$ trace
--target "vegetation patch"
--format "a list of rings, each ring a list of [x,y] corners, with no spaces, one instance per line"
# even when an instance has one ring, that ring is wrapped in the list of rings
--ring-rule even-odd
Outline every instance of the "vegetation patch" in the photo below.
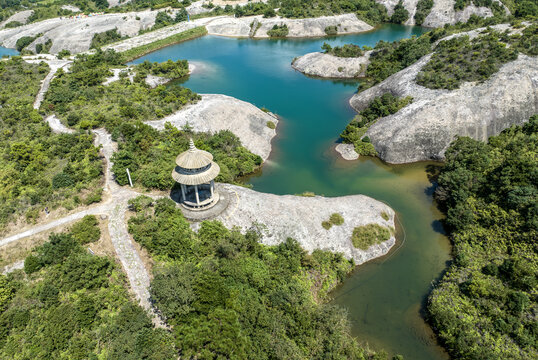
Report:
[[[321,48],[326,54],[330,54],[338,57],[342,57],[346,58],[357,57],[364,55],[364,53],[360,46],[353,44],[346,44],[342,46],[331,47],[328,43],[324,43]]]
[[[291,238],[277,246],[265,246],[260,243],[260,232],[254,228],[243,234],[237,230],[229,230],[217,221],[203,221],[197,233],[193,232],[174,202],[169,199],[158,199],[154,205],[151,199],[142,197],[130,201],[135,214],[129,219],[129,229],[134,239],[160,261],[155,268],[150,290],[156,306],[166,318],[182,358],[226,358],[259,359],[271,357],[288,359],[294,357],[311,359],[324,358],[369,359],[371,355],[357,345],[357,341],[350,337],[347,317],[341,308],[324,304],[329,290],[345,278],[346,274],[353,269],[353,263],[334,253],[316,250],[309,255]],[[275,341],[286,345],[275,349]],[[302,327],[300,331],[291,331],[298,326]],[[306,346],[314,342],[318,346]]]
[[[353,231],[351,240],[354,247],[366,251],[370,247],[376,244],[380,244],[385,241],[389,240],[391,236],[391,231],[387,227],[381,226],[377,224],[369,224],[367,225],[355,227]]]
[[[112,133],[113,139],[118,140],[118,151],[113,156],[112,160],[114,164],[112,168],[117,182],[121,185],[128,185],[126,170],[128,168],[134,183],[139,184],[148,189],[170,190],[175,183],[170,174],[175,166],[175,159],[179,153],[186,151],[189,147],[189,139],[193,138],[197,148],[211,152],[221,171],[216,181],[232,183],[237,182],[241,176],[251,173],[261,165],[262,159],[257,155],[253,154],[242,146],[240,141],[231,131],[222,131],[213,135],[206,133],[194,133],[187,129],[179,130],[170,125],[166,125],[164,130],[160,131],[139,122],[135,124],[124,123],[116,128]]]
[[[151,43],[134,48],[128,50],[122,53],[123,59],[124,62],[128,62],[154,51],[165,47],[174,44],[194,39],[195,38],[203,36],[207,34],[207,29],[203,26],[191,29]]]
[[[338,31],[337,26],[329,26],[325,27],[324,31],[327,36],[334,36],[338,34]]]
[[[384,211],[381,213],[381,217],[386,221],[388,221],[390,217],[388,213]]]
[[[78,242],[71,233],[51,234],[48,242],[38,247],[25,260],[25,272],[17,271],[6,276],[0,275],[0,357],[7,359],[25,358],[30,359],[48,358],[95,359],[101,358],[162,360],[176,358],[177,354],[172,337],[166,330],[154,328],[151,320],[145,311],[131,299],[121,267],[115,264],[114,259],[89,254]]]
[[[402,0],[400,0],[396,6],[394,8],[394,12],[390,19],[390,21],[394,23],[401,24],[405,22],[409,17],[409,12],[404,8]]]
[[[417,2],[416,11],[414,17],[416,25],[422,25],[425,19],[429,14],[434,4],[433,0],[420,0]]]
[[[337,213],[333,213],[328,220],[322,222],[322,227],[327,230],[329,230],[333,225],[338,226],[342,225],[344,223],[344,219],[341,214]]]
[[[125,36],[121,36],[117,28],[116,28],[100,33],[95,33],[92,39],[90,47],[95,49],[105,45],[119,41],[128,38]]]
[[[101,236],[101,232],[99,228],[99,222],[95,215],[86,215],[81,220],[76,223],[71,227],[70,232],[74,239],[77,240],[79,244],[83,245],[89,243],[94,242],[99,240]]]
[[[93,137],[87,133],[67,134],[54,134],[36,110],[31,107],[40,87],[40,83],[49,71],[49,67],[43,63],[38,65],[26,63],[20,57],[15,57],[0,63],[0,80],[3,86],[0,90],[0,161],[0,204],[0,231],[8,224],[23,215],[30,221],[35,221],[47,206],[51,210],[61,206],[70,209],[86,202],[88,198],[99,185],[103,167],[98,150],[93,144]]]
[[[375,156],[376,152],[368,137],[364,135],[370,126],[378,119],[395,113],[412,102],[412,97],[398,98],[389,93],[385,93],[383,96],[374,98],[371,103],[354,118],[340,135],[345,143],[355,144],[355,149],[360,155]]]
[[[201,98],[189,89],[178,86],[159,86],[151,90],[144,80],[148,73],[164,75],[170,78],[181,77],[188,73],[188,64],[183,61],[159,64],[143,63],[135,68],[136,73],[133,82],[126,78],[112,83],[107,86],[101,86],[108,76],[112,76],[110,68],[122,66],[123,57],[112,50],[103,51],[99,50],[93,55],[83,54],[78,55],[68,73],[59,70],[56,77],[52,82],[40,109],[48,113],[54,113],[68,125],[76,128],[87,129],[104,126],[111,132],[116,127],[127,122],[144,121],[161,118],[178,110],[187,104],[197,101]]]
[[[267,31],[267,34],[272,38],[282,38],[287,36],[289,32],[289,30],[286,24],[277,25],[275,24],[272,28],[271,30]]]
[[[446,152],[446,162],[437,179],[439,185],[434,195],[446,214],[444,223],[453,244],[452,253],[454,258],[446,272],[429,297],[428,309],[431,323],[453,359],[482,358],[530,359],[535,357],[538,348],[536,314],[538,310],[536,291],[538,284],[538,249],[535,242],[538,237],[538,214],[537,210],[538,192],[536,180],[538,139],[538,116],[534,115],[523,127],[515,126],[502,132],[499,136],[490,137],[487,143],[464,137],[458,138]],[[492,346],[475,346],[486,342]]]
[[[276,130],[276,124],[272,121],[267,121],[266,126],[267,124],[267,127],[274,130],[275,128]]]
[[[501,41],[501,37],[509,43],[513,39],[507,35],[503,37],[500,33],[489,31],[488,33],[471,40],[466,35],[440,42],[430,61],[421,70],[416,79],[417,84],[434,89],[457,89],[464,82],[487,80],[491,75],[497,72],[502,64],[515,60],[518,56],[517,47],[507,47],[506,43]]]
[[[36,54],[49,53],[50,49],[51,48],[53,43],[51,39],[49,39],[44,43],[42,43],[36,44]]]

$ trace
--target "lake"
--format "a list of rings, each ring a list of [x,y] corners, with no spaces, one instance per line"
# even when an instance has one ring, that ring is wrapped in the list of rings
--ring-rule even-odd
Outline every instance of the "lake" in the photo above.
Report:
[[[323,39],[273,40],[234,39],[214,36],[207,36],[161,49],[133,62],[187,59],[198,67],[189,78],[175,83],[190,88],[199,93],[222,93],[267,108],[281,117],[273,144],[273,152],[261,171],[247,179],[256,191],[280,194],[298,194],[308,191],[327,196],[339,196],[353,194],[364,194],[385,202],[397,212],[399,222],[398,243],[388,256],[358,267],[343,284],[333,292],[333,303],[347,307],[352,324],[352,332],[360,341],[377,350],[384,349],[390,354],[403,354],[406,359],[423,360],[448,359],[447,355],[437,344],[431,330],[423,320],[424,303],[433,281],[439,277],[450,258],[450,246],[439,222],[441,215],[433,203],[432,195],[433,189],[425,170],[434,163],[418,163],[407,165],[387,165],[377,159],[365,158],[350,162],[339,159],[333,148],[341,132],[355,113],[347,103],[358,87],[358,81],[337,81],[309,78],[291,68],[290,63],[294,58],[320,49],[324,41],[334,46],[351,42],[372,47],[380,40],[390,41],[421,34],[426,29],[399,25],[385,25],[371,32]]]

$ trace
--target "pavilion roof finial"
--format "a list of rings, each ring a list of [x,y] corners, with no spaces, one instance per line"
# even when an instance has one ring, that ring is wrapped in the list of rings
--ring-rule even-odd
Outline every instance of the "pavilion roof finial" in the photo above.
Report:
[[[190,151],[194,151],[197,150],[197,149],[192,138],[190,138],[189,145],[189,149]]]

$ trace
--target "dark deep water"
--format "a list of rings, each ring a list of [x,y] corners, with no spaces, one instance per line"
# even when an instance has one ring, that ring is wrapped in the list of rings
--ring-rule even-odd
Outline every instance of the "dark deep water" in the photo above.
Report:
[[[390,41],[421,34],[423,28],[392,25],[387,25],[368,33],[324,39],[283,40],[262,40],[236,39],[208,36],[159,50],[134,62],[186,59],[197,66],[197,70],[186,80],[177,82],[200,93],[223,93],[268,109],[282,117],[277,129],[277,138],[273,140],[273,153],[261,172],[249,179],[255,190],[280,194],[294,194],[309,191],[328,196],[364,194],[385,202],[397,211],[401,226],[399,230],[399,242],[387,257],[368,263],[357,268],[344,284],[333,292],[334,302],[349,309],[353,333],[363,343],[367,343],[375,349],[384,349],[390,354],[403,354],[407,360],[447,359],[447,355],[436,343],[430,328],[426,325],[420,313],[432,282],[444,269],[449,258],[449,244],[438,221],[442,216],[432,203],[431,186],[425,171],[427,163],[393,166],[387,165],[376,159],[366,158],[351,162],[340,160],[332,148],[340,133],[355,114],[347,102],[357,88],[357,81],[334,81],[309,78],[291,68],[290,64],[293,58],[313,51],[318,51],[325,40],[333,46],[351,42],[373,47],[378,40]]]

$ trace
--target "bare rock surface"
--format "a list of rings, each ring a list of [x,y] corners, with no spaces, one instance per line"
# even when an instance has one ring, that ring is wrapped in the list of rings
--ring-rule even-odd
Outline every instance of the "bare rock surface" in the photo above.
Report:
[[[62,5],[61,8],[62,9],[70,11],[74,13],[80,13],[81,11],[82,10],[78,7],[73,5]]]
[[[289,31],[288,38],[299,37],[321,37],[326,36],[325,28],[329,26],[336,26],[339,34],[347,34],[365,32],[374,28],[363,21],[358,19],[355,14],[343,14],[343,15],[319,17],[317,18],[295,19],[282,18],[278,17],[272,18],[264,18],[261,16],[257,16],[237,18],[231,17],[221,17],[210,22],[206,26],[209,34],[222,36],[239,37],[268,38],[267,32],[272,29],[274,25],[287,25]],[[254,25],[257,29],[250,29],[253,23],[259,25]]]
[[[306,75],[328,78],[353,78],[364,77],[366,69],[369,63],[369,58],[372,51],[367,51],[363,56],[357,57],[339,57],[329,54],[319,52],[309,53],[302,56],[296,59],[292,62],[292,67]]]
[[[156,129],[162,129],[167,122],[180,129],[188,124],[194,131],[214,133],[223,130],[228,130],[238,136],[244,146],[252,152],[262,157],[264,161],[268,158],[271,151],[271,140],[276,134],[276,130],[268,128],[267,124],[270,120],[276,125],[279,120],[249,103],[225,95],[213,94],[201,94],[202,100],[194,104],[189,105],[175,113],[160,120],[145,122]]]
[[[363,195],[355,195],[331,198],[318,196],[312,197],[306,197],[290,195],[277,195],[257,192],[246,188],[227,184],[219,184],[219,187],[232,194],[230,203],[226,210],[216,217],[227,227],[239,226],[244,231],[257,224],[262,224],[266,227],[262,231],[262,243],[269,245],[276,245],[283,242],[289,237],[298,241],[304,249],[310,252],[317,249],[326,250],[342,254],[349,259],[353,258],[357,265],[386,254],[395,243],[394,236],[381,244],[371,246],[368,250],[364,251],[354,247],[351,241],[352,232],[355,227],[375,223],[382,226],[394,228],[394,211],[388,206],[381,202]],[[328,220],[332,213],[339,213],[344,219],[344,223],[339,226],[333,225],[329,230],[323,229],[321,222]],[[389,220],[384,220],[381,215],[385,211],[389,216]]]
[[[12,15],[7,19],[1,22],[0,23],[0,29],[4,29],[5,25],[11,22],[18,22],[25,25],[28,20],[28,18],[35,12],[32,10],[25,10],[16,13]]]
[[[131,37],[137,35],[141,29],[146,29],[154,25],[157,11],[140,11],[142,12],[121,13],[97,15],[78,19],[65,17],[50,19],[26,25],[11,29],[6,29],[0,30],[0,44],[5,47],[11,48],[15,48],[16,41],[23,36],[29,36],[34,37],[41,33],[42,35],[29,45],[28,49],[34,51],[36,43],[45,43],[48,39],[52,40],[52,45],[50,52],[55,54],[64,49],[68,50],[72,53],[77,53],[89,50],[94,34],[103,32],[117,28],[119,33],[123,36],[127,36]]]
[[[419,71],[429,60],[432,55],[427,55],[411,66],[395,74],[373,87],[353,96],[350,101],[351,106],[358,111],[366,107],[373,98],[388,92],[400,97],[412,96],[413,103],[394,114],[380,119],[370,127],[366,134],[370,138],[380,157],[390,163],[406,163],[424,160],[444,158],[444,153],[455,136],[468,136],[478,140],[486,140],[490,136],[499,134],[503,130],[513,125],[521,124],[528,120],[530,116],[538,112],[538,58],[520,54],[517,60],[505,64],[484,83],[465,83],[458,89],[452,91],[428,89],[415,83],[415,78]]]
[[[447,24],[454,24],[458,22],[467,22],[471,15],[476,15],[480,17],[489,17],[493,16],[491,9],[484,7],[478,7],[471,3],[462,10],[454,10],[455,0],[434,0],[434,5],[425,19],[422,26],[429,27],[441,27]],[[403,0],[403,5],[409,14],[409,18],[405,21],[404,25],[415,25],[415,21],[414,17],[417,9],[418,0]],[[399,0],[376,0],[376,2],[383,5],[387,10],[388,15],[391,16],[394,12],[394,8],[399,2]],[[507,14],[510,14],[509,10],[498,0],[492,0],[502,6]]]
[[[63,124],[61,122],[56,116],[57,115],[49,115],[45,120],[49,125],[54,133],[62,133],[71,134],[75,132],[73,129],[68,128]]]
[[[359,154],[355,151],[355,147],[353,144],[341,143],[334,148],[341,155],[344,160],[356,160],[359,158]]]

